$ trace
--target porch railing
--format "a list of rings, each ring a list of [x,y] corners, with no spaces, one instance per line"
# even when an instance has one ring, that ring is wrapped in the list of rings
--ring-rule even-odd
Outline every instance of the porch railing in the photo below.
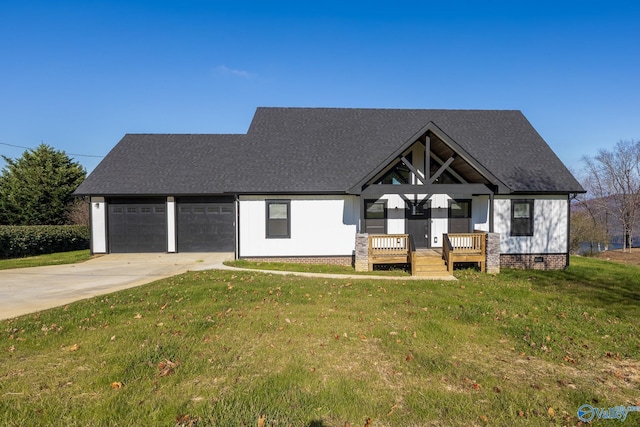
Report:
[[[478,262],[482,271],[485,271],[486,259],[486,233],[478,232],[476,233],[452,233],[443,235],[443,259],[445,260],[449,272],[453,271],[454,262]]]
[[[373,264],[402,263],[406,263],[410,262],[410,253],[411,249],[410,238],[409,234],[370,234],[368,243],[369,261],[369,270],[372,270]]]
[[[407,254],[410,248],[409,239],[409,234],[389,234],[385,235],[371,234],[369,236],[369,251],[370,255],[378,256]]]

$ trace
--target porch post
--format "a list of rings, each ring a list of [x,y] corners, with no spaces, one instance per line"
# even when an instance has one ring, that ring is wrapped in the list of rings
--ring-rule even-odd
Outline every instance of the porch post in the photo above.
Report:
[[[363,195],[360,195],[360,217],[358,230],[361,234],[365,232],[365,218],[366,214],[365,207],[366,209],[365,199]]]
[[[494,232],[494,194],[492,191],[489,196],[490,197],[489,214],[489,232],[492,233]]]

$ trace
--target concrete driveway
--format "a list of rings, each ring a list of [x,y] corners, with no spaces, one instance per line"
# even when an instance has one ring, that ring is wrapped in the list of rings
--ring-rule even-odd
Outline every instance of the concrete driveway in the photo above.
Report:
[[[64,265],[5,270],[0,270],[0,319],[6,319],[70,303],[79,300],[136,286],[192,270],[204,270],[220,264],[224,261],[233,259],[233,253],[180,253],[178,254],[112,254],[100,256],[83,263]]]

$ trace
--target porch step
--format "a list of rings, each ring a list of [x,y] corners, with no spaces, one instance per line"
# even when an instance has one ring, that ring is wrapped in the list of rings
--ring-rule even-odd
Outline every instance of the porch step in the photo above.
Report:
[[[441,256],[437,255],[428,255],[416,254],[413,260],[412,270],[414,276],[426,277],[451,276]]]

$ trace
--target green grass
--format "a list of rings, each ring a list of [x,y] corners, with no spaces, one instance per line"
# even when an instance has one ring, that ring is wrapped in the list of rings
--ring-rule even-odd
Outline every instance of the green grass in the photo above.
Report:
[[[9,426],[63,425],[193,425],[256,426],[262,413],[268,426],[361,426],[371,417],[373,426],[556,426],[577,425],[577,408],[584,403],[605,407],[640,404],[640,328],[640,269],[593,259],[573,258],[570,270],[554,272],[506,271],[496,277],[472,271],[458,272],[459,282],[357,279],[315,279],[250,272],[219,271],[193,272],[132,289],[1,322],[0,335],[0,421]],[[620,420],[596,420],[594,426],[619,426]],[[629,413],[626,424],[638,425],[640,413]]]
[[[0,270],[43,266],[52,265],[69,264],[81,262],[91,259],[90,250],[79,250],[77,251],[73,251],[50,254],[22,258],[8,259],[4,259],[0,260]]]
[[[242,260],[226,261],[225,265],[241,268],[264,270],[270,270],[314,273],[331,274],[345,274],[368,275],[401,276],[409,276],[410,272],[404,270],[399,268],[379,269],[367,272],[355,272],[354,268],[350,266],[315,264],[304,264],[280,262],[257,262]]]

